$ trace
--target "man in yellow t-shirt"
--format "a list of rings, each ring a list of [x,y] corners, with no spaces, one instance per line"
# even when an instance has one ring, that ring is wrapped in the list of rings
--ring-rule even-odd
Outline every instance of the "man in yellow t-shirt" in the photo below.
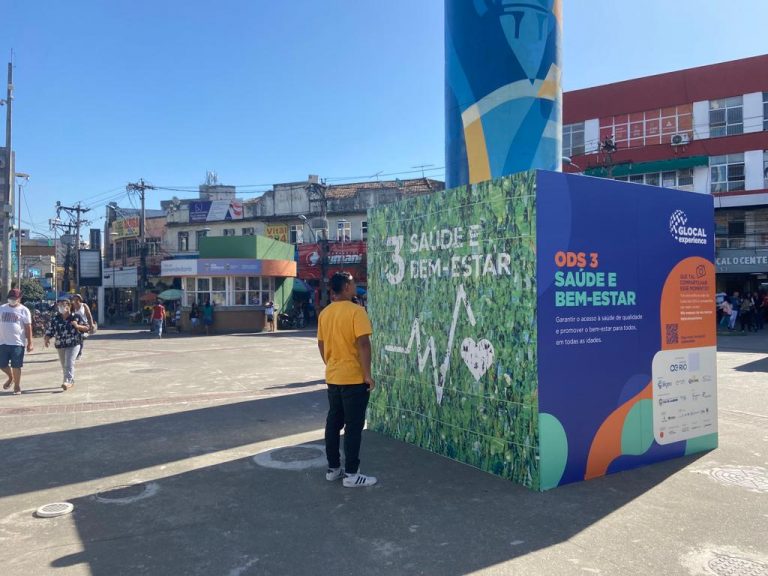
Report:
[[[364,308],[351,302],[356,293],[355,282],[349,272],[338,272],[331,278],[330,285],[335,300],[321,312],[318,319],[318,347],[326,367],[326,381],[328,388],[329,409],[325,429],[325,443],[328,462],[327,481],[342,479],[344,487],[364,487],[374,485],[377,481],[376,477],[362,475],[359,471],[359,453],[369,395],[376,385],[371,374],[371,324]],[[342,471],[339,449],[340,445],[340,432],[344,428],[345,467]]]

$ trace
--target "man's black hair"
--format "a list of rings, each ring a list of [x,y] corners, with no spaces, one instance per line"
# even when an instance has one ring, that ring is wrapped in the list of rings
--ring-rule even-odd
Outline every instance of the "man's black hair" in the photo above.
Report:
[[[345,286],[353,281],[352,275],[348,272],[336,272],[331,279],[330,284],[331,289],[335,294],[339,294],[343,291]]]

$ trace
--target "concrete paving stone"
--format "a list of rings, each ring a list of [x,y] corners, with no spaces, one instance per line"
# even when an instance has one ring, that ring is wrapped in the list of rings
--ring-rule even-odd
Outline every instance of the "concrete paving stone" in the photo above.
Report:
[[[142,332],[102,330],[88,341],[75,389],[64,394],[49,388],[61,375],[51,349],[29,355],[22,382],[32,392],[18,397],[0,395],[0,563],[2,576],[64,575],[346,575],[572,574],[629,575],[751,575],[768,573],[768,486],[763,490],[760,478],[768,478],[768,336],[721,337],[719,360],[720,447],[716,450],[553,490],[541,494],[373,432],[364,432],[362,470],[380,477],[378,486],[354,491],[324,480],[324,463],[302,469],[274,469],[255,462],[253,455],[284,446],[321,446],[326,406],[321,363],[311,331],[260,335],[173,336],[157,340]],[[71,516],[42,520],[31,514],[41,504],[64,500],[76,505]],[[322,453],[312,448],[270,453],[277,460]],[[115,487],[126,501],[109,500]],[[13,414],[16,407],[29,409],[28,414]]]

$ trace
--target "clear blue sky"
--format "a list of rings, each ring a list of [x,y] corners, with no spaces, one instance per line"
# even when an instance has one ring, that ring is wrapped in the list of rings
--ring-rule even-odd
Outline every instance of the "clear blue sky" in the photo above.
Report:
[[[311,173],[329,179],[408,171],[415,165],[432,164],[437,169],[426,174],[443,178],[443,0],[69,0],[0,0],[0,73],[4,87],[7,62],[14,49],[14,143],[18,171],[31,174],[22,215],[23,225],[46,233],[57,199],[66,205],[79,201],[92,208],[93,225],[101,225],[106,201],[115,200],[128,207],[124,184],[142,178],[159,186],[196,188],[208,170],[216,170],[223,184],[239,185],[243,197],[251,197],[269,184],[304,179]],[[768,1],[753,0],[564,0],[564,86],[566,90],[767,53]],[[173,195],[192,197],[193,193],[151,192],[150,208]],[[0,123],[0,146],[5,140],[5,121]]]

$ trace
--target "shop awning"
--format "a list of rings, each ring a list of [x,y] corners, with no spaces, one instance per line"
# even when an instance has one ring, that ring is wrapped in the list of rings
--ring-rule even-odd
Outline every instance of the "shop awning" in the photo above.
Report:
[[[690,157],[670,159],[647,162],[618,164],[613,167],[612,176],[616,177],[640,174],[673,171],[690,168],[698,166],[707,166],[709,162],[708,156],[694,156]],[[606,177],[608,173],[607,168],[603,167],[588,168],[583,172],[587,175],[601,177]]]

